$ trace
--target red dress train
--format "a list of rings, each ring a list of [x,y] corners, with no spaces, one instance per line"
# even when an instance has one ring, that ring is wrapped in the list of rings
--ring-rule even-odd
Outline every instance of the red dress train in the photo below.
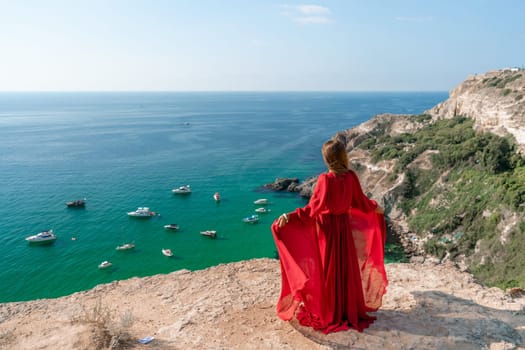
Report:
[[[341,174],[325,173],[320,176],[308,205],[290,214],[288,224],[279,228],[276,221],[271,225],[280,260],[282,280],[282,289],[277,305],[277,315],[284,320],[289,320],[296,316],[301,324],[328,333],[352,328],[361,331],[374,321],[375,317],[366,314],[370,311],[376,311],[380,306],[388,283],[384,267],[384,244],[386,236],[385,224],[383,215],[376,213],[377,203],[364,195],[357,176],[353,171]]]

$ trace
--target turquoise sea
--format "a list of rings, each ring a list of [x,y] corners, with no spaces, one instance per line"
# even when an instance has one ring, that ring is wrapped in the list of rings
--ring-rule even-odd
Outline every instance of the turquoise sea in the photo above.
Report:
[[[179,269],[200,269],[217,264],[258,257],[274,257],[275,250],[269,226],[278,214],[306,204],[304,200],[293,194],[266,192],[260,187],[278,177],[294,176],[303,179],[324,171],[320,150],[322,143],[338,131],[352,127],[379,113],[420,113],[446,98],[448,93],[231,93],[0,93],[0,254],[3,264],[0,270],[0,302],[17,301],[61,296],[115,280],[170,272]],[[23,238],[51,228],[59,238],[48,246],[29,246]],[[260,222],[254,225],[243,223],[242,218],[255,213],[254,199],[269,198],[271,213],[260,215]],[[125,213],[145,205],[162,215],[147,220],[133,219]],[[191,184],[193,193],[185,197],[172,194],[171,189],[185,184]],[[65,202],[86,197],[88,202],[84,209],[66,208]],[[115,246],[132,241],[137,245],[133,251],[116,251]],[[218,238],[214,240],[201,236],[199,232],[207,229],[217,230]],[[178,223],[182,229],[176,232],[166,231],[162,226],[168,223]],[[110,260],[114,266],[105,270],[97,269],[98,263]],[[169,259],[161,254],[161,248],[171,248],[175,256]],[[217,190],[223,200],[218,204],[211,197]]]

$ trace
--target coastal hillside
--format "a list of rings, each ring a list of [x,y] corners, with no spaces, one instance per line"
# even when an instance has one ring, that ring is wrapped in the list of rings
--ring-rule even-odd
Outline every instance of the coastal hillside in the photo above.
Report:
[[[525,348],[525,298],[507,294],[496,288],[487,288],[476,283],[470,274],[459,271],[450,264],[390,264],[386,266],[390,283],[376,322],[362,333],[350,331],[326,335],[301,326],[295,322],[283,322],[275,315],[275,305],[280,289],[280,270],[278,261],[271,259],[256,259],[221,265],[194,272],[183,270],[164,275],[130,279],[97,286],[90,290],[55,299],[0,304],[0,349],[40,350],[129,348],[134,349],[337,349],[484,349],[498,350]],[[137,341],[148,336],[155,338],[148,344],[142,345]]]
[[[451,91],[448,99],[429,110],[426,113],[438,118],[451,118],[457,116],[464,116],[474,119],[474,127],[478,130],[490,131],[500,136],[512,135],[522,153],[525,149],[525,70],[516,68],[509,68],[470,76],[462,83]]]
[[[414,262],[429,259],[438,262],[452,261],[463,270],[471,271],[481,283],[502,288],[525,288],[525,162],[522,154],[525,147],[525,71],[508,69],[472,76],[452,91],[448,99],[421,115],[377,115],[367,122],[335,135],[346,143],[352,165],[360,177],[365,192],[384,205],[392,232],[399,237]],[[288,188],[308,197],[315,182],[313,178]]]
[[[452,261],[460,267],[473,273],[475,277],[485,284],[502,288],[525,287],[525,217],[524,213],[525,191],[525,161],[520,150],[524,150],[525,117],[525,101],[522,94],[525,90],[525,77],[522,71],[503,70],[471,77],[452,91],[449,99],[421,115],[380,115],[361,125],[339,134],[347,143],[352,164],[363,181],[366,191],[383,203],[393,229],[400,237],[410,254],[420,260],[426,256],[437,261]]]

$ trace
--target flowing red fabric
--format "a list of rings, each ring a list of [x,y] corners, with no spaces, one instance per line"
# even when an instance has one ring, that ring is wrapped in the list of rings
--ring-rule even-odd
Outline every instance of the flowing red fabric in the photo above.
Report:
[[[352,328],[361,331],[374,321],[375,317],[367,315],[367,312],[376,311],[381,305],[388,281],[384,267],[384,244],[386,237],[384,215],[376,213],[377,203],[364,195],[357,176],[353,171],[341,174],[325,173],[320,175],[308,205],[290,214],[288,223],[279,229],[276,219],[272,226],[272,231],[280,259],[282,279],[282,289],[277,305],[277,315],[284,320],[291,320],[295,315],[301,324],[328,333]]]

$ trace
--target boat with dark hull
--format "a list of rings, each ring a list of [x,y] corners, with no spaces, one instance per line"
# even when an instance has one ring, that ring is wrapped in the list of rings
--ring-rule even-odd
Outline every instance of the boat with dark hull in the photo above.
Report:
[[[85,207],[86,203],[86,198],[82,199],[80,199],[72,201],[70,201],[66,202],[66,206],[70,208],[80,208]]]

